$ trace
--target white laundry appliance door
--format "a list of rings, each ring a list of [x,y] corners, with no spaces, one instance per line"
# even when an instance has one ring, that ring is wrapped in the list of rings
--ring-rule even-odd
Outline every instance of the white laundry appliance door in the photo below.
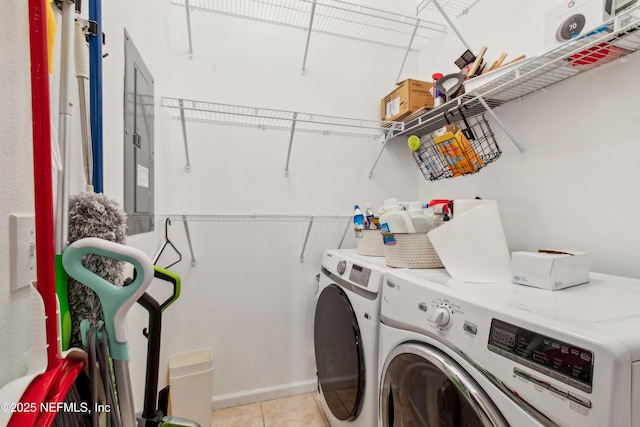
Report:
[[[327,405],[335,418],[344,421],[354,420],[359,415],[364,397],[365,377],[365,362],[363,342],[356,315],[347,295],[339,286],[332,284],[322,290],[318,298],[315,312],[314,333],[315,352],[319,385]]]
[[[407,343],[395,348],[387,358],[382,374],[380,404],[382,427],[454,427],[509,426],[490,399],[470,375],[449,356],[434,347],[425,344]]]

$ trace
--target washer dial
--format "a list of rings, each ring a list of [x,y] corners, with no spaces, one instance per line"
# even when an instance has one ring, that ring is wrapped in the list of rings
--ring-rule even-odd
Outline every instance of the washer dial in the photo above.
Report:
[[[449,326],[451,322],[451,309],[447,304],[443,304],[438,306],[435,310],[434,321],[438,327],[443,329]]]

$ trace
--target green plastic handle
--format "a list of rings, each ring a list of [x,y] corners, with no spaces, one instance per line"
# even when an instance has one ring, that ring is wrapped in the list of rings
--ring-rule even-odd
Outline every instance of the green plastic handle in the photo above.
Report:
[[[131,247],[97,238],[84,238],[70,244],[65,250],[62,258],[63,266],[69,275],[94,291],[100,299],[102,306],[108,338],[109,347],[112,359],[125,361],[129,360],[125,319],[130,308],[148,288],[154,276],[154,266],[146,254],[139,250]],[[82,263],[83,257],[90,254],[97,254],[131,263],[136,270],[136,278],[129,286],[123,287],[112,284],[86,268]]]
[[[161,312],[162,312],[179,298],[181,290],[181,278],[175,273],[171,271],[158,266],[154,266],[155,273],[154,277],[171,283],[173,286],[173,293],[171,297],[170,297],[161,304],[160,303],[160,308]]]

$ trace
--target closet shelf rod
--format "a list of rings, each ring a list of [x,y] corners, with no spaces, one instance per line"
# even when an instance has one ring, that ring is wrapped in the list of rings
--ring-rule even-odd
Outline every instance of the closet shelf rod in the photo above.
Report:
[[[350,217],[346,224],[345,229],[343,233],[342,237],[337,247],[339,248],[337,249],[341,249],[347,234],[349,230],[353,225],[352,218]]]
[[[306,70],[306,65],[309,46],[311,34],[312,30],[316,7],[316,0],[313,0],[311,9],[307,31],[306,41],[304,54],[302,68],[303,76]]]
[[[388,142],[393,134],[393,130],[389,130],[386,134],[380,150],[372,167],[369,172],[369,179],[373,179],[373,172],[382,155],[382,154],[385,149]]]
[[[196,259],[194,253],[193,247],[188,225],[188,220],[186,215],[182,215],[181,218],[182,219],[188,244],[191,257],[191,266],[194,267],[197,265]]]
[[[452,29],[456,34],[460,41],[462,42],[466,49],[471,50],[470,46],[462,36],[462,35],[458,30],[454,23],[453,23],[444,9],[443,9],[438,0],[432,0],[432,1],[440,13],[447,22]]]
[[[294,112],[292,121],[288,148],[285,167],[284,174],[285,178],[289,176],[289,166],[290,158],[292,147],[295,131],[296,126],[297,114],[298,113]]]
[[[304,252],[305,252],[309,237],[314,220],[313,216],[309,218],[309,221],[306,233],[301,252],[299,257],[299,261],[302,263],[304,260]]]
[[[184,0],[185,2],[186,17],[187,23],[188,37],[189,51],[189,55],[191,59],[193,56],[192,29],[191,24],[189,0]]]
[[[180,115],[182,129],[184,146],[186,159],[186,164],[185,171],[190,173],[191,169],[190,158],[189,153],[186,126],[184,108],[184,102],[181,98],[179,101]]]
[[[420,23],[420,20],[416,20],[416,24],[415,25],[409,42],[398,74],[397,81],[398,82],[402,81],[401,80],[401,76],[404,68],[414,40]]]
[[[504,131],[507,136],[515,146],[520,152],[521,154],[525,154],[525,149],[518,143],[515,137],[511,134],[506,126],[502,122],[491,108],[485,101],[482,96],[478,95],[476,97],[485,109],[493,118],[499,126]]]

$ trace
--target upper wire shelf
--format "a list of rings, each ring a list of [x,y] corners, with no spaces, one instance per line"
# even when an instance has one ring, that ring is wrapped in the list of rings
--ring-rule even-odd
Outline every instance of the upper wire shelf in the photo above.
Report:
[[[161,104],[171,110],[174,117],[180,117],[183,112],[186,119],[239,125],[290,130],[295,121],[295,131],[319,132],[325,134],[338,134],[354,136],[361,136],[380,137],[388,133],[399,130],[404,126],[399,122],[381,121],[338,117],[271,109],[261,108],[164,97]]]
[[[446,123],[445,113],[452,119],[456,120],[455,116],[461,108],[467,117],[484,112],[489,108],[493,108],[509,102],[549,88],[554,85],[587,71],[640,50],[640,4],[610,20],[594,31],[583,37],[567,42],[552,50],[535,58],[523,60],[520,65],[474,90],[433,109],[418,117],[405,123],[404,129],[392,131],[392,137],[415,134],[422,135],[432,132]]]
[[[192,9],[205,11],[307,30],[311,22],[312,31],[418,51],[425,43],[438,35],[446,32],[446,27],[439,23],[336,0],[171,0],[174,5],[188,6]]]
[[[448,16],[456,18],[467,13],[470,8],[481,0],[441,0],[439,3],[443,10]],[[416,15],[418,15],[426,9],[426,10],[435,14],[439,13],[438,9],[432,0],[422,0],[416,8]]]

